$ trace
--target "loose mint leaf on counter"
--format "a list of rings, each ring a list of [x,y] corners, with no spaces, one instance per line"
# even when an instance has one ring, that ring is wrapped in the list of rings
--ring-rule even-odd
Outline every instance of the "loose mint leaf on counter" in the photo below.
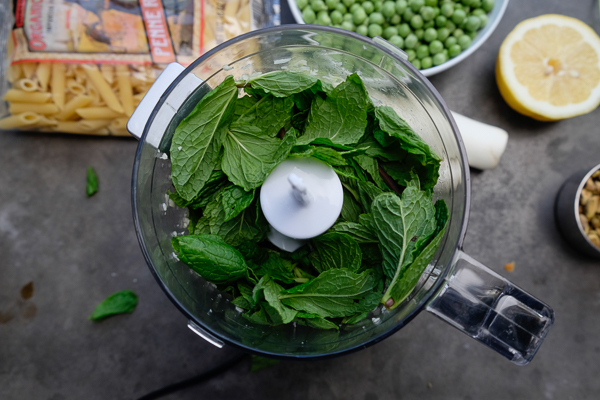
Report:
[[[317,83],[317,79],[313,77],[299,73],[288,71],[273,71],[251,79],[246,83],[253,89],[260,89],[266,93],[270,93],[276,97],[287,97],[313,87]]]
[[[435,203],[436,211],[436,229],[432,236],[433,238],[407,268],[402,273],[395,286],[391,288],[389,296],[394,299],[394,303],[389,309],[393,309],[399,305],[413,290],[417,284],[421,276],[433,258],[440,244],[445,232],[448,218],[448,213],[446,205],[442,199]]]
[[[232,120],[238,94],[238,89],[232,76],[228,76],[222,83],[203,97],[191,113],[179,124],[174,133],[170,150],[172,169],[171,175],[174,186],[184,200],[190,201],[196,197],[205,184],[218,163],[222,145],[228,126]]]
[[[250,205],[254,199],[254,190],[247,191],[237,186],[232,186],[223,191],[221,199],[225,215],[224,222],[231,220]]]
[[[247,275],[247,265],[241,253],[233,247],[229,245],[220,237],[216,235],[191,235],[172,238],[172,244],[178,258],[208,281],[212,283],[217,284],[232,282]]]
[[[261,185],[274,168],[287,157],[295,141],[295,135],[286,133],[283,140],[267,136],[257,127],[250,125],[240,125],[233,123],[226,134],[224,145],[225,151],[222,162],[222,168],[231,182],[249,191]]]
[[[321,273],[328,270],[345,268],[351,272],[355,272],[360,268],[362,255],[358,242],[354,240],[351,236],[344,233],[337,233],[333,232],[323,234],[311,240],[315,250],[310,254],[309,258],[317,271]]]
[[[253,298],[257,303],[262,299],[266,300],[267,304],[263,304],[264,309],[273,325],[277,325],[289,323],[295,318],[297,311],[290,308],[285,305],[279,300],[279,296],[283,289],[280,285],[275,282],[268,275],[264,275],[260,280],[253,290]]]
[[[235,217],[231,220],[225,221],[225,212],[220,195],[214,201],[208,204],[204,212],[204,216],[209,220],[210,234],[220,236],[226,243],[232,246],[238,246],[248,241],[257,242],[261,240],[264,236],[265,232],[256,225],[255,207],[251,206],[244,209]]]
[[[368,95],[363,85],[356,82],[350,75],[345,82],[337,86],[325,100],[313,102],[304,134],[298,140],[298,144],[308,144],[318,138],[326,138],[337,144],[343,145],[356,143],[363,137],[367,123],[367,111]]]
[[[292,116],[291,111],[294,104],[291,98],[278,98],[271,95],[267,95],[255,103],[242,114],[239,117],[234,123],[236,125],[250,125],[256,127],[265,135],[272,137],[276,136],[280,129],[290,122]]]
[[[355,314],[360,308],[356,301],[366,297],[372,290],[374,286],[374,281],[368,271],[356,274],[346,269],[331,269],[322,273],[315,279],[282,292],[279,297],[282,303],[297,310],[318,315],[324,318],[329,317],[343,317]]]
[[[384,193],[376,197],[371,208],[372,217],[380,242],[380,246],[383,256],[383,272],[390,280],[387,290],[382,299],[383,303],[390,298],[390,294],[406,267],[412,263],[412,252],[418,241],[431,236],[435,229],[434,206],[429,196],[419,188],[418,178],[409,184],[402,194],[401,198],[392,193]]]
[[[302,312],[298,312],[294,321],[298,322],[299,324],[309,326],[318,329],[334,329],[339,330],[339,327],[334,323],[315,314],[306,313]]]
[[[98,178],[93,168],[92,167],[88,167],[87,172],[87,176],[86,193],[87,197],[91,197],[93,195],[98,192]]]
[[[251,358],[251,365],[250,372],[256,372],[270,367],[279,364],[280,361],[278,360],[252,355]]]
[[[112,294],[99,304],[98,304],[93,313],[89,318],[94,321],[98,321],[113,315],[128,313],[132,313],[136,307],[138,302],[138,297],[132,290],[124,290]]]

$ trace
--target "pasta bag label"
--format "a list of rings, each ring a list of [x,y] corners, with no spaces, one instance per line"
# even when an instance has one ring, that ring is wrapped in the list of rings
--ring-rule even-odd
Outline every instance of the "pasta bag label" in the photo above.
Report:
[[[141,0],[140,4],[150,46],[153,61],[156,63],[168,63],[175,62],[175,56],[171,38],[165,18],[165,15],[162,4],[159,0]]]

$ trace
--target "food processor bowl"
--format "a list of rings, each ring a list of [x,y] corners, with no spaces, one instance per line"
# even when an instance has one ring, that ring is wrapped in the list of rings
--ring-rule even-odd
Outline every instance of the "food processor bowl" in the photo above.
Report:
[[[129,121],[128,127],[134,135],[141,136],[134,163],[132,185],[132,198],[134,221],[140,244],[151,271],[166,294],[189,320],[189,328],[219,347],[228,344],[259,355],[284,358],[315,359],[335,356],[364,348],[385,339],[408,323],[422,310],[427,310],[518,364],[526,364],[533,358],[554,320],[554,314],[550,308],[471,258],[461,250],[466,231],[470,197],[469,168],[460,135],[450,112],[439,94],[426,78],[407,61],[406,54],[379,37],[373,39],[336,28],[308,25],[289,25],[259,30],[237,37],[209,51],[184,70],[180,65],[170,65],[159,78]],[[348,75],[358,72],[375,105],[391,106],[442,158],[439,180],[434,190],[434,200],[445,199],[450,215],[445,236],[436,254],[411,294],[401,305],[391,311],[380,306],[361,322],[351,325],[341,325],[338,330],[320,330],[294,324],[273,327],[253,324],[243,317],[241,311],[231,304],[231,295],[218,290],[177,258],[171,245],[172,236],[186,234],[187,211],[173,205],[166,194],[173,189],[170,177],[171,167],[168,151],[174,130],[204,95],[231,74],[237,80],[279,70],[293,71],[314,76],[333,85],[343,82]]]

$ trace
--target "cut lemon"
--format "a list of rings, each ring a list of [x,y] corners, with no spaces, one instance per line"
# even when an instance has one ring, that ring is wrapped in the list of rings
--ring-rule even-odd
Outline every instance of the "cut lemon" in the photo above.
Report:
[[[548,121],[564,119],[587,113],[595,109],[600,103],[600,38],[591,28],[581,21],[574,18],[550,14],[526,20],[518,24],[503,42],[499,52],[496,68],[496,78],[501,94],[509,105],[518,112],[539,120]]]

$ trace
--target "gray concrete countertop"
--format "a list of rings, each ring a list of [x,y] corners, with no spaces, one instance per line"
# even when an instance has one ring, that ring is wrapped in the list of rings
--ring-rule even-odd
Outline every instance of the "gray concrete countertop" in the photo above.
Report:
[[[472,118],[507,129],[511,137],[499,167],[487,172],[472,171],[472,209],[465,251],[553,307],[557,320],[532,364],[522,368],[515,365],[425,312],[409,325],[386,340],[363,351],[340,358],[316,362],[284,362],[273,368],[250,374],[247,360],[217,378],[164,398],[169,399],[348,399],[371,400],[412,399],[597,399],[600,392],[600,345],[596,342],[600,328],[600,263],[577,255],[560,237],[553,218],[553,201],[562,182],[575,171],[600,163],[600,110],[563,122],[541,123],[515,113],[501,98],[494,79],[495,56],[504,37],[523,19],[553,12],[578,18],[600,30],[597,1],[512,0],[497,30],[481,48],[459,65],[431,79],[451,109]],[[5,400],[134,399],[166,385],[195,376],[238,354],[233,348],[217,349],[186,329],[186,319],[165,296],[150,274],[138,245],[131,217],[130,194],[131,169],[137,142],[129,139],[4,132],[0,133],[0,255],[0,398]],[[138,293],[140,301],[135,313],[92,324],[87,318],[97,303],[113,292],[128,288]],[[90,199],[85,196],[86,167],[94,166],[100,178],[100,192]],[[20,289],[31,280],[35,289],[31,299],[22,299]],[[502,267],[513,260],[517,267],[510,273]],[[292,22],[286,6],[282,20]]]

